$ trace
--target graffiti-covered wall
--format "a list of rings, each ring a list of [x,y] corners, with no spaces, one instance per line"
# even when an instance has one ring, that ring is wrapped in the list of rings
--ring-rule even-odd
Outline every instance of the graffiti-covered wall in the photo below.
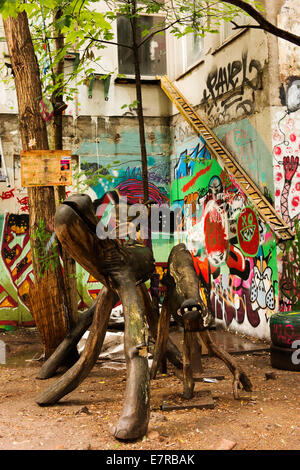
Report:
[[[139,203],[143,198],[143,191],[138,127],[136,118],[111,118],[81,117],[75,120],[67,115],[64,119],[64,148],[72,149],[73,161],[78,163],[73,173],[73,186],[67,188],[67,195],[78,191],[88,193],[93,200],[100,199],[114,189],[120,196],[127,197],[129,203]],[[0,178],[0,244],[1,248],[0,267],[0,326],[8,322],[23,325],[31,325],[33,320],[28,307],[28,294],[30,287],[34,281],[31,260],[29,228],[29,207],[26,189],[21,187],[20,172],[20,145],[16,117],[9,116],[8,122],[3,115],[3,123],[0,118],[0,127],[3,131],[2,141],[7,172],[9,176],[8,180]],[[146,118],[146,137],[148,160],[149,198],[159,204],[169,202],[169,128],[166,120]],[[85,309],[97,295],[103,286],[80,266],[76,265],[78,304],[80,310]],[[173,244],[171,238],[154,239],[153,247],[159,270],[168,257]]]
[[[143,187],[141,157],[138,128],[136,119],[114,119],[105,120],[90,120],[90,135],[83,138],[80,144],[74,151],[79,157],[80,169],[85,172],[92,172],[99,171],[103,176],[98,179],[96,184],[92,184],[88,192],[93,200],[101,198],[110,191],[116,190],[120,197],[126,197],[129,204],[140,204],[143,200]],[[169,152],[170,141],[169,136],[169,127],[164,120],[146,119],[146,141],[149,187],[149,199],[158,204],[169,204],[170,173]],[[172,246],[172,240],[160,238],[153,240],[153,247],[155,259],[159,262],[166,262]]]
[[[279,288],[280,294],[280,311],[294,311],[300,309],[300,228],[299,224],[300,218],[300,167],[299,163],[300,157],[300,51],[298,47],[286,41],[279,40],[279,70],[281,83],[278,91],[281,101],[281,106],[273,106],[272,111],[272,120],[271,124],[275,197],[275,207],[283,220],[295,232],[295,241],[289,242],[278,251]],[[284,0],[278,16],[278,25],[283,28],[295,33],[299,32],[300,5],[297,0]]]
[[[269,337],[268,321],[270,316],[277,308],[278,294],[276,245],[274,237],[268,228],[262,223],[253,207],[240,188],[230,176],[210,155],[201,139],[192,136],[179,144],[174,138],[174,148],[171,160],[171,201],[174,206],[179,206],[184,214],[185,224],[185,232],[180,235],[192,253],[200,284],[214,313],[216,321],[231,329],[259,337]]]

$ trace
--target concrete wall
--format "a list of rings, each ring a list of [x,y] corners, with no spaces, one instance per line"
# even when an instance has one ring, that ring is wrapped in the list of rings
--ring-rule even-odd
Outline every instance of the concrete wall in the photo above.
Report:
[[[108,118],[89,116],[80,116],[76,119],[70,116],[64,116],[64,147],[72,150],[74,164],[78,164],[80,171],[101,169],[105,177],[100,179],[96,185],[87,186],[86,176],[77,180],[73,175],[73,186],[65,188],[70,193],[79,191],[88,193],[93,200],[101,198],[106,192],[117,189],[120,195],[128,197],[130,201],[138,203],[143,196],[138,125],[136,117]],[[15,322],[22,324],[31,324],[32,318],[28,309],[26,296],[33,281],[29,234],[28,230],[29,218],[28,199],[26,189],[21,187],[20,164],[20,144],[17,121],[17,115],[3,113],[0,117],[0,129],[10,187],[6,181],[0,182],[0,323]],[[146,141],[149,170],[150,197],[158,203],[169,203],[169,131],[168,118],[146,118]],[[101,289],[101,285],[77,264],[78,298],[78,305],[81,310],[89,305]],[[153,248],[160,272],[172,247],[172,242],[168,239],[154,240]]]

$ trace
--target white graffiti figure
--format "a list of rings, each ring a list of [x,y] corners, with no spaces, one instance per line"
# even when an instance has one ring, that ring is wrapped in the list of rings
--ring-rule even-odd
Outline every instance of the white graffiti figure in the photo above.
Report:
[[[251,284],[250,300],[252,304],[252,307],[254,310],[261,309],[265,310],[267,308],[274,311],[275,305],[275,297],[274,288],[272,284],[272,271],[270,267],[268,267],[266,261],[260,258],[257,263],[253,270],[253,276]]]

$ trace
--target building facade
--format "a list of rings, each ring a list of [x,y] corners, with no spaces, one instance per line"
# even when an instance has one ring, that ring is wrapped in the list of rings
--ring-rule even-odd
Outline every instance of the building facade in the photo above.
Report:
[[[173,243],[184,241],[191,251],[202,288],[206,293],[217,322],[227,328],[260,338],[269,338],[269,318],[274,312],[296,310],[300,301],[299,278],[300,262],[298,221],[300,209],[300,179],[299,162],[300,140],[300,65],[299,48],[260,30],[246,27],[252,20],[242,15],[237,22],[246,28],[235,30],[227,23],[221,24],[219,33],[200,38],[190,34],[179,40],[170,34],[152,38],[142,54],[142,81],[150,197],[159,204],[169,203],[184,214],[185,220],[190,220],[184,233],[179,233],[176,226],[171,236],[155,241],[154,250],[158,272],[162,274]],[[103,178],[86,190],[93,199],[102,198],[108,191],[116,190],[132,202],[138,202],[142,196],[142,183],[138,125],[135,106],[135,84],[130,59],[122,48],[111,45],[104,49],[102,65],[106,71],[114,71],[109,82],[101,79],[103,67],[86,84],[78,86],[78,92],[64,114],[64,148],[72,150],[73,160],[83,170],[106,168],[108,178]],[[3,84],[0,100],[0,132],[2,147],[0,194],[1,279],[0,288],[0,323],[13,322],[29,325],[32,319],[26,303],[26,296],[33,280],[31,265],[28,228],[29,209],[26,191],[21,185],[20,168],[20,140],[18,131],[17,106],[14,90]],[[217,162],[206,147],[204,140],[196,134],[162,90],[156,76],[167,74],[184,96],[274,207],[283,220],[295,232],[295,241],[281,244],[232,175]],[[265,0],[265,15],[272,23],[296,33],[299,29],[299,7],[296,0]],[[79,308],[85,308],[98,293],[101,285],[77,265]],[[116,22],[114,27],[119,39],[126,29],[126,25]],[[64,67],[73,66],[71,50]],[[155,24],[156,17],[146,17],[147,26]],[[78,189],[74,178],[70,192]],[[1,42],[3,53],[7,52],[5,42]]]

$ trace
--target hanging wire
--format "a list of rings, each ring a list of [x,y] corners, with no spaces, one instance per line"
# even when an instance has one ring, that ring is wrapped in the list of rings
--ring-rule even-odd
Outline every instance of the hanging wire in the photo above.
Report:
[[[273,153],[275,157],[276,162],[279,163],[281,163],[277,160],[275,150],[276,147],[280,147],[283,143],[286,146],[290,145],[288,140],[286,140],[286,135],[284,131],[282,130],[280,125],[281,123],[286,117],[289,113],[289,112],[287,109],[285,113],[283,116],[278,122],[278,128],[280,132],[283,136],[283,141],[275,145],[274,145],[273,149]]]

